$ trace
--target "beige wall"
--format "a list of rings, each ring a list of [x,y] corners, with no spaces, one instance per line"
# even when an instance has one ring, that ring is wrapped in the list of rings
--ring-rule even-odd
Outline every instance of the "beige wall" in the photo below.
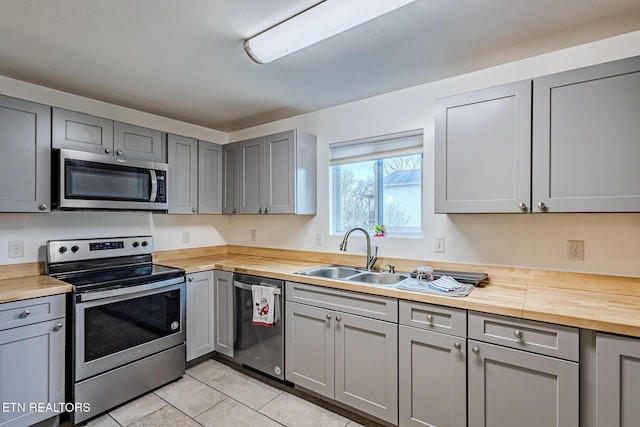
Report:
[[[44,260],[44,244],[49,239],[140,234],[153,234],[158,250],[205,246],[225,243],[332,252],[337,253],[341,236],[329,236],[328,187],[328,144],[335,142],[419,128],[425,130],[424,239],[376,239],[382,256],[430,260],[507,265],[604,274],[640,276],[640,214],[442,215],[433,215],[433,102],[439,97],[631,56],[640,55],[640,31],[491,68],[429,84],[422,85],[229,134],[29,84],[0,76],[0,93],[197,138],[223,143],[297,127],[318,136],[318,215],[309,217],[283,216],[189,216],[140,213],[56,212],[49,214],[18,214],[0,213],[0,264]],[[565,251],[567,239],[585,240],[585,262],[567,261]],[[7,259],[7,242],[11,240],[25,240],[25,258]],[[348,253],[364,254],[364,239],[354,234]],[[433,253],[434,236],[445,236],[445,254]],[[315,236],[318,232],[324,235],[324,245],[315,246]],[[190,243],[182,243],[185,230],[190,234]],[[252,229],[257,230],[255,243],[250,238]]]

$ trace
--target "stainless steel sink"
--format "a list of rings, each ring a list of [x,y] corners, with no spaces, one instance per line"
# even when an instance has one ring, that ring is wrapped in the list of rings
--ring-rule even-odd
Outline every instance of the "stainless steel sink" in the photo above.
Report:
[[[333,265],[318,267],[298,272],[296,274],[314,277],[318,277],[339,280],[347,282],[356,282],[381,286],[387,286],[394,285],[404,280],[410,276],[407,275],[383,272],[367,271],[360,270],[352,267]]]
[[[408,277],[404,275],[390,273],[380,272],[366,272],[349,278],[348,281],[361,282],[368,283],[378,285],[394,285],[406,279]]]
[[[328,266],[323,266],[295,273],[308,276],[335,279],[344,279],[361,273],[363,271],[351,267],[332,265]]]

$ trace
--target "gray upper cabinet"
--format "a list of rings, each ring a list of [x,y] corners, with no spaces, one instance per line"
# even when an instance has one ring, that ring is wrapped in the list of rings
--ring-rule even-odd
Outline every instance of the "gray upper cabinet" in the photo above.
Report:
[[[531,105],[531,81],[527,80],[440,99],[436,100],[435,124],[435,213],[518,212],[529,212],[530,189]]]
[[[169,186],[169,214],[217,214],[222,213],[222,146],[212,143],[181,136],[169,134],[168,139]]]
[[[0,96],[0,148],[3,154],[0,158],[0,212],[42,212],[50,210],[50,173],[51,107],[5,96]]]
[[[640,109],[640,56],[556,74],[534,80],[533,119],[533,194],[534,212],[640,212],[640,168],[637,163],[640,158],[640,121],[637,116]]]
[[[162,157],[166,154],[163,148],[163,133],[160,131],[120,122],[114,122],[114,155],[119,156],[157,162],[164,162],[167,160]]]
[[[198,172],[198,143],[196,139],[170,134],[169,133],[168,138],[169,190],[169,207],[168,212],[171,214],[190,214],[198,212],[197,188]]]
[[[223,213],[260,214],[316,214],[316,137],[296,129],[280,133],[238,142],[224,148],[225,179],[223,200],[224,206]],[[235,172],[232,167],[237,168],[237,175]],[[237,183],[237,188],[233,185]]]
[[[100,154],[113,154],[114,133],[113,120],[106,119],[86,114],[53,107],[52,116],[52,148],[64,148],[92,152]]]
[[[239,213],[239,205],[238,201],[239,191],[239,159],[240,143],[225,144],[222,148],[222,167],[223,173],[222,196],[222,214],[235,214]]]
[[[616,426],[625,427],[637,426],[640,418],[640,340],[636,338],[623,337],[598,333],[596,337],[596,421],[595,426],[600,427]]]
[[[198,140],[198,213],[203,214],[222,214],[222,146],[214,143]]]

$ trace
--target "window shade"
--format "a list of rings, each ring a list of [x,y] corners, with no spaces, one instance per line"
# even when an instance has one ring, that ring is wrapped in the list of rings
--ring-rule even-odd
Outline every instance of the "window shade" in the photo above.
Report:
[[[404,155],[421,153],[423,149],[423,129],[410,131],[336,143],[330,144],[330,164],[336,164],[348,162],[354,162],[379,159]]]

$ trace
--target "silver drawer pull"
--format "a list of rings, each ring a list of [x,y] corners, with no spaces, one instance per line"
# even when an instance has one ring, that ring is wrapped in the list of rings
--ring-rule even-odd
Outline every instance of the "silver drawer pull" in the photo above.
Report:
[[[454,346],[455,349],[460,350],[461,348],[461,344],[459,342],[455,342],[453,346]]]
[[[330,320],[332,316],[330,315],[332,314],[326,314],[326,319],[329,320]]]
[[[19,316],[20,318],[24,318],[28,317],[31,313],[30,310],[24,310]]]
[[[53,329],[54,331],[58,331],[62,329],[63,325],[63,323],[59,323],[55,325]]]
[[[430,314],[426,316],[427,322],[431,324],[433,324],[433,315]]]
[[[524,336],[523,335],[522,331],[518,330],[515,330],[514,333],[515,337],[520,339]]]
[[[477,346],[473,346],[472,348],[472,352],[476,354],[479,354],[480,350]]]
[[[336,316],[336,322],[340,322],[341,320],[341,316]]]

